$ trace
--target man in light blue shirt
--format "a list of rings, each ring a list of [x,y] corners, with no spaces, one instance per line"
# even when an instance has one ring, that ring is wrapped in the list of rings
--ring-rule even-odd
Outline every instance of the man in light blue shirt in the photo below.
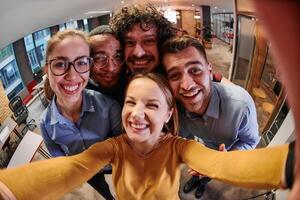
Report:
[[[250,95],[241,87],[234,85],[225,85],[221,83],[212,82],[212,78],[211,65],[208,63],[204,48],[198,40],[188,36],[184,36],[179,38],[174,38],[165,42],[162,48],[164,68],[173,93],[178,102],[180,129],[180,135],[189,138],[197,137],[208,147],[218,150],[238,150],[251,149],[255,148],[260,139],[258,128],[255,105]],[[199,198],[203,195],[206,185],[211,179],[205,176],[199,180],[199,176],[193,176],[185,185],[183,191],[187,193],[197,186],[195,197]]]

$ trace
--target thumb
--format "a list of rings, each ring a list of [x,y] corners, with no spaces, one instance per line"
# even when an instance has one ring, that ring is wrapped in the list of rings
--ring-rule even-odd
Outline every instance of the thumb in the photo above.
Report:
[[[219,151],[222,151],[223,152],[227,151],[225,147],[225,144],[223,142],[219,147]]]

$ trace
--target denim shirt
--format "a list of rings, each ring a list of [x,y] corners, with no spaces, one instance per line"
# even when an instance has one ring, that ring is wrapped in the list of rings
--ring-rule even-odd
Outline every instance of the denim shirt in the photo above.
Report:
[[[57,106],[55,97],[51,102],[45,111],[44,111],[40,126],[43,137],[47,148],[53,157],[78,154],[83,151],[96,142],[103,141],[109,137],[118,136],[121,132],[121,110],[119,104],[114,100],[98,92],[85,89],[83,92],[83,103],[82,110],[80,114],[80,119],[75,123],[74,123],[62,115],[61,112]]]
[[[253,100],[246,90],[236,85],[225,85],[221,83],[217,83],[213,82],[212,84],[211,99],[207,109],[203,116],[199,116],[198,114],[189,112],[184,109],[183,105],[179,104],[179,110],[180,134],[181,136],[190,138],[194,136],[199,137],[207,147],[218,150],[220,144],[224,143],[227,150],[243,150],[255,148],[260,139],[257,120],[256,109]]]

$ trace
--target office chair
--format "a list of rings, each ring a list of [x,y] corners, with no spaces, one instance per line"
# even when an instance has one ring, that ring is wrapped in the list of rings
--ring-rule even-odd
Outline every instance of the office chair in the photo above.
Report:
[[[24,135],[23,131],[26,131],[26,129],[32,130],[36,128],[35,120],[33,119],[31,119],[28,123],[27,120],[29,114],[28,110],[26,106],[22,101],[22,100],[20,96],[16,96],[10,100],[9,105],[9,106],[13,113],[13,117],[16,122],[18,125],[25,124],[25,127],[21,130],[21,134]]]

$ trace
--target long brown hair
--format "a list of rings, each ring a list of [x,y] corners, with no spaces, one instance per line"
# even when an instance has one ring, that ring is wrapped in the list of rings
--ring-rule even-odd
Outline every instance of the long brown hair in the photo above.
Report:
[[[47,65],[49,57],[49,56],[53,51],[53,50],[57,45],[59,43],[63,40],[68,37],[74,37],[76,36],[82,38],[89,46],[90,47],[86,33],[83,32],[83,31],[72,29],[68,29],[66,30],[57,32],[56,34],[51,37],[47,43],[46,54],[46,58],[45,56],[46,61],[46,65]],[[48,78],[47,77],[44,83],[44,88],[45,96],[48,101],[51,101],[54,96],[54,93],[51,87],[50,88],[50,83]],[[49,66],[44,66],[47,67]]]
[[[167,124],[167,126],[168,132],[169,132],[173,135],[178,135],[179,130],[178,115],[178,111],[177,109],[175,100],[172,94],[171,89],[168,82],[162,75],[155,73],[147,73],[145,74],[137,74],[134,76],[133,77],[127,87],[125,94],[126,95],[128,87],[133,80],[140,78],[146,78],[151,80],[155,82],[161,90],[163,93],[166,99],[166,101],[169,107],[169,109],[172,109],[173,107],[173,112],[172,116]]]

